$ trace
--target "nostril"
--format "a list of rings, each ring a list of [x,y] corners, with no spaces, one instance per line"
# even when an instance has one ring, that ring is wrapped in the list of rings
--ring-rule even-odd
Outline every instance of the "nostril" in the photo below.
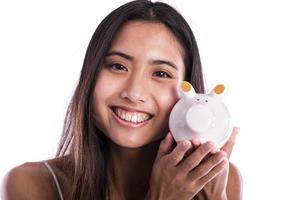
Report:
[[[144,103],[146,101],[146,97],[144,93],[143,95],[141,92],[123,91],[121,94],[121,98],[126,99],[132,102],[137,103]]]

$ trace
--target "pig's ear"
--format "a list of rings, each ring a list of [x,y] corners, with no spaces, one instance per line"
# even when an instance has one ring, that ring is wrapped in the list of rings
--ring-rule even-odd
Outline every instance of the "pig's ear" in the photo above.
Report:
[[[217,98],[222,99],[224,94],[225,86],[222,84],[218,84],[220,85],[215,86],[213,90],[211,91],[209,95]]]
[[[180,86],[181,96],[184,97],[190,97],[194,95],[195,95],[195,91],[193,87],[189,82],[185,81],[183,81]]]

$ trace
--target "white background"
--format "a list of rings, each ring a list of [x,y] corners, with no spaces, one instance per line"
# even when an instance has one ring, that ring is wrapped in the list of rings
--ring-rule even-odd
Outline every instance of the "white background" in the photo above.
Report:
[[[244,200],[284,199],[299,199],[299,191],[300,168],[298,150],[300,130],[299,126],[300,100],[298,93],[300,84],[298,70],[300,66],[300,7],[298,1],[286,0],[274,1],[260,0],[244,1],[240,0],[216,1],[168,1],[182,13],[191,26],[197,39],[209,89],[221,82],[227,87],[225,101],[232,113],[232,124],[240,126],[241,130],[231,159],[239,168],[244,178]],[[103,18],[112,10],[126,1],[58,1],[31,1],[12,0],[0,3],[0,173],[0,180],[11,167],[27,161],[37,161],[50,158],[54,156],[62,127],[65,111],[78,79],[86,48],[93,32]]]

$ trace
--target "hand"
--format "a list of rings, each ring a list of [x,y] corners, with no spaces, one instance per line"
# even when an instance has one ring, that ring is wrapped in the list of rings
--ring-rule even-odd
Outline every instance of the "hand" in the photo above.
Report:
[[[182,141],[178,143],[176,147],[172,149],[174,141],[170,133],[169,132],[165,139],[161,143],[153,166],[152,173],[149,184],[149,189],[146,198],[147,200],[151,199],[160,200],[170,200],[174,199],[179,200],[190,200],[209,182],[223,171],[226,163],[221,161],[226,157],[216,154],[207,158],[207,155],[215,149],[212,143],[208,142],[200,145],[198,148],[188,155],[186,154],[192,147],[191,141]]]
[[[226,189],[228,180],[229,168],[229,159],[235,142],[236,136],[239,132],[239,128],[238,127],[234,127],[232,131],[231,135],[229,139],[223,147],[222,147],[220,152],[222,152],[226,154],[227,155],[226,160],[225,159],[226,163],[224,170],[217,176],[209,182],[204,186],[203,191],[208,198],[209,199],[227,199]],[[192,141],[193,145],[197,146],[197,141]]]

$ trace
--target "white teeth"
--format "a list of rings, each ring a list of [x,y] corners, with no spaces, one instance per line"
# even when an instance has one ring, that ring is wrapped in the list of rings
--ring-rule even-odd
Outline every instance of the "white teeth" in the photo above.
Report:
[[[127,121],[130,121],[131,117],[130,113],[127,112],[127,114],[124,110],[123,112],[125,112],[125,118],[121,117]]]
[[[135,123],[140,123],[149,119],[151,117],[147,114],[143,113],[132,112],[126,111],[120,108],[115,108],[114,111],[118,116],[119,117],[124,120],[127,121]]]
[[[123,111],[121,111],[121,115],[120,115],[122,119],[125,119],[126,117],[126,113]]]
[[[131,119],[132,122],[137,122],[137,114],[134,114]]]

